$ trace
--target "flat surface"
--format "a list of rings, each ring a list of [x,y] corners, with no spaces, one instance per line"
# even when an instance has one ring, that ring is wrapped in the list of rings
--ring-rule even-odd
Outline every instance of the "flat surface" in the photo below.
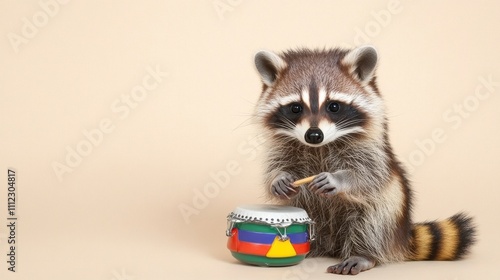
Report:
[[[237,205],[264,203],[261,175],[263,152],[256,128],[251,122],[251,114],[262,87],[253,65],[253,56],[259,49],[282,50],[299,47],[317,48],[373,43],[379,52],[378,83],[387,105],[390,122],[390,137],[396,152],[408,168],[415,190],[414,221],[441,219],[463,210],[474,216],[479,229],[479,241],[468,258],[457,262],[409,262],[382,266],[360,275],[356,279],[500,279],[496,270],[500,250],[498,217],[499,213],[500,122],[500,42],[499,1],[368,1],[295,1],[286,5],[279,1],[66,1],[0,1],[0,139],[0,279],[144,280],[171,279],[279,279],[295,280],[340,278],[325,273],[327,267],[338,261],[326,258],[309,259],[294,267],[266,268],[243,265],[237,262],[226,248],[226,217]],[[7,215],[8,168],[16,169],[16,204],[14,216]],[[11,234],[8,217],[17,217],[14,231],[16,272],[8,272]]]

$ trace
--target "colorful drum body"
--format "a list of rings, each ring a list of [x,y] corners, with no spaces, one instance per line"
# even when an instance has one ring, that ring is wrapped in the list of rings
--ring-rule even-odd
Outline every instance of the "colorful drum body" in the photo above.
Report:
[[[235,258],[242,262],[255,265],[264,266],[287,266],[297,264],[303,260],[310,249],[310,241],[314,239],[314,223],[303,209],[289,206],[267,205],[246,205],[238,207],[227,216],[228,225],[226,234],[229,238],[227,243],[227,247]]]

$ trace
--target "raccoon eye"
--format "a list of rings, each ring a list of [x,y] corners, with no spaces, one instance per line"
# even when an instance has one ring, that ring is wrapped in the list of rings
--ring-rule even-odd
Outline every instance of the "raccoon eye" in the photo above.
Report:
[[[339,104],[335,102],[331,102],[328,106],[328,111],[335,113],[339,111],[340,110],[340,106]]]
[[[297,103],[294,103],[290,105],[290,108],[291,112],[296,114],[301,112],[303,108],[302,107],[301,105]]]

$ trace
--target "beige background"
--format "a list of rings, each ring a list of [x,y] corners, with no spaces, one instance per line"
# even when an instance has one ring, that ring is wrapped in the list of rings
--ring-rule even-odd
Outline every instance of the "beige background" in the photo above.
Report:
[[[0,1],[0,207],[0,279],[136,279],[331,279],[324,269],[337,260],[315,258],[293,267],[268,269],[241,265],[231,257],[225,246],[225,216],[238,204],[264,202],[261,184],[262,150],[250,115],[262,87],[253,65],[253,53],[262,48],[280,51],[288,48],[350,46],[360,43],[376,45],[380,55],[379,84],[389,109],[391,139],[398,156],[410,167],[416,195],[414,214],[416,221],[444,218],[464,209],[475,217],[479,228],[479,242],[467,259],[457,262],[410,262],[383,266],[360,275],[357,279],[496,279],[500,248],[498,219],[499,211],[498,169],[500,165],[499,131],[500,81],[499,1],[288,1],[286,5],[276,1],[217,0],[193,1],[41,1]],[[9,167],[17,169],[17,273],[7,272],[7,171]],[[149,67],[163,73],[151,80]],[[85,154],[79,161],[72,152],[78,149]],[[66,166],[59,177],[53,165]],[[85,133],[94,135],[93,144],[87,140]],[[144,81],[150,90],[139,92]],[[492,80],[487,89],[480,80]]]

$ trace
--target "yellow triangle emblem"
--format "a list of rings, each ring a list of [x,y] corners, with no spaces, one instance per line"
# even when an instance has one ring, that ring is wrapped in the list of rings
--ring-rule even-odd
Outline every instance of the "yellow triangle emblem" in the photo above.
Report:
[[[280,240],[279,236],[276,236],[269,250],[266,255],[266,257],[273,258],[277,258],[292,257],[297,255],[295,250],[292,245],[289,239],[288,239],[284,241]]]

